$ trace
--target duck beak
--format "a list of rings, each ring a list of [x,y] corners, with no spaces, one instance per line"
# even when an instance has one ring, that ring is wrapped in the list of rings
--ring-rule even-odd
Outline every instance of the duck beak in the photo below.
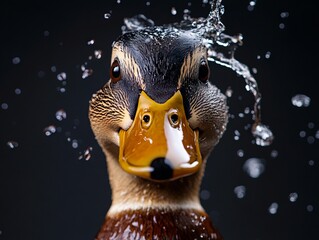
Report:
[[[156,181],[167,181],[172,180],[193,174],[199,170],[202,163],[198,139],[198,131],[191,129],[187,120],[180,91],[178,91],[169,99],[164,103],[158,103],[152,100],[143,90],[140,95],[136,114],[133,122],[128,130],[120,130],[120,138],[119,161],[122,168],[129,173],[144,178]]]

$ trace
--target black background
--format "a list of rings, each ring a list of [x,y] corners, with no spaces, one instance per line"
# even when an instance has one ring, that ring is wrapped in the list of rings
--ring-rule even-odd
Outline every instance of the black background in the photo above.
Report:
[[[181,21],[184,8],[189,8],[193,17],[206,17],[210,7],[199,1],[148,1],[133,1],[123,0],[119,3],[111,1],[89,1],[70,4],[59,2],[1,2],[0,27],[1,34],[0,83],[0,203],[0,239],[10,240],[31,239],[93,239],[102,223],[111,199],[104,155],[94,139],[87,116],[89,100],[92,94],[107,81],[112,41],[121,33],[123,18],[142,13],[159,24]],[[225,33],[232,35],[242,32],[245,44],[236,51],[236,59],[257,70],[256,76],[262,95],[262,121],[272,129],[275,136],[274,144],[263,148],[252,143],[253,138],[245,126],[252,122],[250,115],[238,116],[247,107],[253,108],[253,96],[244,89],[244,80],[230,70],[211,63],[211,81],[224,92],[230,86],[234,93],[228,100],[231,117],[226,132],[209,159],[202,185],[202,204],[227,240],[300,239],[319,239],[319,177],[318,130],[319,130],[317,81],[318,61],[318,46],[316,34],[319,27],[315,5],[309,2],[283,0],[257,1],[253,11],[248,11],[249,0],[224,0],[225,13],[221,18],[226,27]],[[243,169],[244,162],[251,157],[265,160],[265,172],[255,179],[248,176]],[[291,104],[291,97],[300,93],[311,97],[310,107],[299,108]],[[245,198],[239,199],[234,193],[234,187],[243,184],[246,188]],[[95,71],[88,78],[82,79],[81,64]],[[59,130],[50,136],[45,136],[43,129],[52,124]],[[61,122],[56,119],[55,112],[63,108],[67,114],[67,118]],[[92,147],[91,158],[87,160],[78,158],[88,147]],[[279,206],[276,214],[270,214],[268,208],[275,201]],[[102,58],[89,60],[95,50],[102,50]],[[56,77],[61,72],[66,72],[65,87]],[[289,200],[289,193],[298,193],[298,198],[294,203]],[[18,146],[12,149],[6,144],[10,141],[18,142]],[[241,133],[238,141],[234,139],[236,129]],[[171,15],[171,7],[176,7],[177,15]],[[290,16],[283,18],[279,15],[283,12],[288,12]],[[21,60],[17,65],[12,62],[16,56]],[[111,18],[105,19],[103,14],[111,12]],[[78,142],[78,148],[72,147],[72,140]],[[96,40],[93,45],[86,44],[92,39]],[[238,150],[244,153],[243,157],[238,156]],[[268,52],[272,53],[269,58],[264,57]],[[280,22],[284,24],[284,29],[279,28]],[[67,92],[58,91],[64,86]],[[21,94],[15,93],[16,89],[21,90]],[[299,136],[303,130],[306,136]],[[279,156],[272,156],[275,151]]]

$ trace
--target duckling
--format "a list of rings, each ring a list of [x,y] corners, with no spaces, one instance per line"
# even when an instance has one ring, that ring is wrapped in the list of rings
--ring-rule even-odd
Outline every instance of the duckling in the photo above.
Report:
[[[106,215],[105,221],[96,236],[98,240],[111,239],[223,239],[200,203],[199,192],[207,158],[225,131],[228,119],[228,110],[225,97],[218,88],[209,82],[210,70],[207,58],[207,49],[199,36],[189,31],[163,26],[153,26],[123,34],[112,44],[110,79],[90,100],[89,117],[93,132],[106,157],[110,184],[112,192],[112,203]]]

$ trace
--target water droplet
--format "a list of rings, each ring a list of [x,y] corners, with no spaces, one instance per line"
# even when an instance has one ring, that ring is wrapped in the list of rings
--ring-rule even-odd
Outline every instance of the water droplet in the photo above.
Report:
[[[8,147],[12,149],[17,148],[19,146],[18,142],[14,141],[8,141],[7,144]]]
[[[105,19],[109,19],[111,17],[111,13],[105,13],[104,16]]]
[[[242,185],[238,185],[240,186],[236,186],[234,189],[234,192],[237,198],[241,199],[245,197],[246,191],[246,187]]]
[[[201,190],[200,194],[200,198],[203,200],[208,200],[210,197],[210,192],[208,190],[202,189],[204,190]]]
[[[278,156],[278,151],[276,150],[272,150],[270,154],[271,157],[273,158],[277,158]]]
[[[84,152],[83,156],[86,161],[90,160],[91,158],[91,153],[93,149],[92,147],[88,147]]]
[[[50,32],[47,30],[46,29],[43,33],[44,36],[47,37],[49,36]]]
[[[12,63],[15,64],[15,65],[20,63],[21,61],[22,60],[18,57],[14,57],[12,60]]]
[[[296,202],[298,197],[298,194],[295,192],[293,192],[289,194],[289,201],[292,202]]]
[[[57,91],[63,93],[67,92],[66,91],[66,88],[62,87],[57,87]]]
[[[309,160],[308,162],[309,166],[314,166],[315,163],[314,160]]]
[[[51,66],[51,70],[52,72],[56,72],[57,68],[56,70],[56,66]]]
[[[92,45],[96,42],[94,41],[96,40],[92,39],[88,41],[87,44],[88,45]]]
[[[21,89],[20,88],[16,88],[15,90],[15,94],[18,95],[22,94],[21,93]]]
[[[256,142],[257,145],[262,146],[268,146],[272,143],[274,138],[273,134],[269,128],[266,125],[259,123],[255,124],[254,124],[252,128],[252,133],[255,138]]]
[[[231,87],[228,87],[225,93],[225,94],[227,97],[231,97],[233,93],[233,89],[232,91]]]
[[[234,135],[234,140],[237,140],[235,141],[239,140],[240,136],[240,132],[237,130],[234,131],[235,137]]]
[[[41,70],[42,71],[39,71],[37,75],[38,75],[39,78],[43,78],[45,76],[45,72]]]
[[[253,1],[250,1],[248,6],[247,7],[248,11],[253,11],[256,4],[256,0],[251,0]]]
[[[67,75],[66,74],[65,72],[62,72],[57,75],[57,79],[60,81],[66,80]]]
[[[319,130],[317,130],[315,134],[315,138],[318,139],[319,139]]]
[[[246,160],[243,166],[243,170],[251,177],[254,178],[258,178],[265,170],[265,162],[263,159],[255,158],[250,158]]]
[[[307,96],[303,94],[298,94],[293,97],[292,97],[291,101],[294,106],[299,107],[308,107],[310,104],[311,99]]]
[[[269,206],[268,210],[270,214],[276,214],[278,210],[279,205],[277,205],[279,204],[275,202],[273,203]]]
[[[308,124],[308,128],[311,129],[312,129],[316,126],[315,125],[313,122],[309,122]]]
[[[57,120],[61,121],[65,119],[66,119],[67,115],[65,111],[63,109],[59,109],[61,110],[58,110],[55,114]]]
[[[306,132],[304,131],[300,131],[299,134],[300,137],[303,138],[306,136]]]
[[[45,128],[44,127],[44,132],[46,136],[50,136],[56,132],[56,127],[53,125],[51,125],[49,126]]]
[[[188,9],[184,9],[183,14],[184,12],[183,17],[183,19],[186,20],[190,20],[191,19],[190,15],[191,11]]]
[[[171,9],[171,13],[172,15],[176,15],[177,13],[177,11],[175,7],[172,7]]]
[[[307,139],[308,144],[313,144],[315,142],[315,138],[312,136],[308,136]]]
[[[289,16],[289,12],[281,12],[280,15],[281,18],[287,18]]]
[[[284,29],[285,28],[285,24],[284,23],[280,23],[279,26],[280,29]]]
[[[96,59],[100,59],[102,56],[102,51],[100,50],[95,50],[94,53],[94,55]]]
[[[71,144],[74,149],[78,148],[78,144],[79,145],[77,140],[75,139],[73,139],[71,143]]]
[[[93,70],[92,69],[88,69],[83,66],[85,65],[81,65],[84,67],[82,68],[81,66],[82,70],[82,79],[85,79],[93,74]]]
[[[269,52],[268,50],[265,54],[265,58],[268,59],[270,58],[271,54],[270,50]]]
[[[8,104],[7,103],[3,103],[2,102],[1,107],[3,110],[7,110],[8,108]]]
[[[121,2],[121,0],[117,0],[117,3],[120,4]]]
[[[310,205],[310,204],[306,206],[306,208],[308,212],[312,212],[314,209],[313,205]]]
[[[150,6],[151,4],[148,0],[146,3],[146,6]]]
[[[244,155],[244,151],[241,149],[240,148],[237,152],[237,154],[239,157],[243,157]]]

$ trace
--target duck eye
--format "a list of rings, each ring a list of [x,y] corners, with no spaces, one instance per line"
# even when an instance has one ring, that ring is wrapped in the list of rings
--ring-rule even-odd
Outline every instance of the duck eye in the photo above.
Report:
[[[120,79],[121,81],[121,74],[119,62],[116,59],[112,64],[110,70],[110,74],[111,80],[113,83],[117,83]]]
[[[205,83],[208,80],[210,71],[208,66],[207,62],[203,60],[203,62],[202,60],[199,67],[198,78],[200,81]]]

